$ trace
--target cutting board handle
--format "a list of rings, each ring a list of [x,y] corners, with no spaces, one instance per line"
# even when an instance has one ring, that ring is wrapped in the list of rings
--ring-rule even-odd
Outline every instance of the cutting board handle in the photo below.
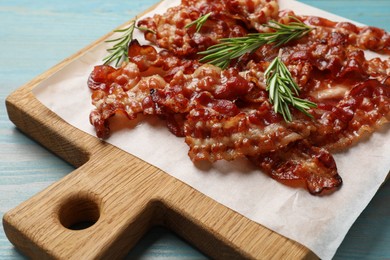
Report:
[[[235,217],[235,213],[153,166],[115,147],[71,127],[39,102],[31,93],[31,88],[42,79],[40,77],[24,88],[19,89],[10,95],[6,101],[7,111],[11,121],[21,130],[76,167],[77,169],[62,179],[5,214],[3,218],[3,226],[9,240],[19,249],[28,256],[39,259],[51,258],[80,259],[108,258],[113,259],[124,256],[147,230],[156,225],[163,225],[172,230],[209,255],[215,258],[222,255],[232,258],[242,257],[244,251],[234,249],[240,247],[229,241],[224,232],[229,231],[215,224],[230,222],[223,219],[224,212],[228,212]],[[23,109],[28,105],[34,108],[27,110]]]
[[[129,250],[151,225],[153,216],[152,195],[151,188],[141,182],[147,182],[147,177],[142,175],[146,169],[133,164],[134,160],[125,167],[116,165],[108,167],[90,161],[64,178],[7,213],[3,219],[4,228],[9,240],[25,253],[35,258],[84,259],[119,258]],[[139,187],[146,187],[140,190]]]
[[[152,226],[162,225],[174,231],[211,256],[227,256],[232,259],[245,257],[246,253],[223,236],[220,232],[229,231],[223,224],[230,223],[231,232],[239,232],[240,222],[245,223],[245,219],[161,171],[118,149],[110,147],[110,152],[117,160],[111,161],[112,157],[101,157],[97,156],[59,181],[7,213],[2,220],[8,238],[18,248],[30,257],[40,259],[115,259],[122,258]],[[117,163],[125,158],[127,163]]]

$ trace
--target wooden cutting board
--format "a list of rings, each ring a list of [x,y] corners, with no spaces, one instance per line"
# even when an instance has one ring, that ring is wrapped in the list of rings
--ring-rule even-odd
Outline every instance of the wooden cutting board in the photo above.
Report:
[[[54,258],[65,259],[114,259],[123,257],[152,226],[161,225],[170,229],[212,258],[221,259],[281,259],[317,259],[315,255],[305,247],[278,234],[252,221],[217,202],[155,167],[68,124],[40,103],[31,92],[33,88],[108,37],[108,34],[20,88],[9,96],[6,101],[7,111],[12,122],[22,131],[76,167],[77,169],[62,179],[5,214],[3,218],[3,225],[7,236],[12,243],[27,256],[38,259]]]

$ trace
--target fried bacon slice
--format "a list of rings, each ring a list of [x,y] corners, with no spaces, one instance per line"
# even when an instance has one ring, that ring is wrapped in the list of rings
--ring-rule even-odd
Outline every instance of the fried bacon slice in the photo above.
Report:
[[[137,26],[143,26],[155,32],[145,31],[145,39],[157,45],[157,46],[168,50],[179,56],[193,56],[198,52],[206,49],[210,46],[216,44],[220,38],[237,37],[246,35],[248,30],[234,19],[233,17],[226,12],[226,6],[224,2],[220,0],[185,1],[183,0],[181,5],[170,8],[162,15],[157,14],[139,21]],[[185,28],[186,25],[199,18],[198,17],[211,13],[210,17],[206,21],[199,32],[196,32],[195,26],[189,28]]]
[[[326,104],[319,104],[318,111],[314,110],[314,114],[317,119],[316,121],[317,133],[309,138],[311,143],[325,148],[331,151],[340,151],[352,145],[390,120],[390,85],[382,84],[376,80],[370,79],[357,84],[346,95],[336,106],[330,106]]]
[[[155,32],[145,31],[145,38],[163,50],[158,51],[152,45],[141,46],[136,40],[131,43],[128,50],[130,60],[117,69],[107,65],[96,66],[89,77],[88,85],[92,92],[92,102],[95,108],[89,116],[99,138],[107,138],[110,133],[109,123],[112,116],[122,114],[132,121],[139,114],[154,115],[164,119],[169,130],[178,137],[183,137],[189,148],[188,156],[194,161],[206,160],[211,162],[246,157],[274,179],[290,186],[305,186],[311,194],[321,194],[335,190],[343,184],[331,152],[346,149],[390,120],[390,59],[366,59],[364,51],[369,50],[381,53],[390,53],[390,36],[383,30],[372,27],[359,27],[347,22],[334,22],[320,17],[297,16],[291,11],[280,11],[276,0],[182,0],[181,5],[169,9],[163,14],[143,19],[137,24]],[[286,24],[291,21],[290,14],[314,27],[312,31],[300,39],[278,48],[266,45],[232,63],[230,68],[223,70],[212,65],[199,63],[197,53],[216,43],[222,38],[243,36],[250,32],[270,30],[262,25],[273,19]],[[292,108],[293,122],[285,122],[269,102],[264,79],[264,72],[270,63],[278,54],[286,65],[301,89],[300,97],[315,102],[319,107],[308,110],[312,118]],[[187,24],[208,13],[212,14],[198,33],[194,27],[184,28]]]
[[[116,69],[108,65],[104,65],[96,66],[90,75],[88,82],[89,88],[93,91],[92,96],[92,103],[96,108],[90,113],[90,122],[95,127],[98,138],[106,138],[110,135],[109,124],[109,119],[117,113],[122,113],[130,120],[135,119],[139,113],[150,114],[155,114],[155,107],[149,93],[158,89],[163,89],[167,83],[177,71],[184,73],[192,73],[198,66],[198,62],[191,60],[180,59],[172,55],[164,50],[158,53],[154,47],[150,46],[141,46],[135,39],[129,46],[128,54],[130,54],[129,63],[124,63],[121,68]]]
[[[278,18],[279,8],[278,2],[274,0],[225,0],[227,8],[231,14],[245,22],[248,28],[253,28],[260,32],[269,31],[269,28],[263,26],[270,20]]]
[[[390,54],[390,34],[382,29],[370,26],[365,26],[361,27],[357,26],[352,23],[348,22],[337,22],[326,19],[321,17],[311,16],[306,16],[301,18],[311,25],[316,26],[322,30],[326,30],[330,33],[338,32],[348,36],[348,44],[355,46],[361,49],[371,50],[377,52],[381,52],[386,54]],[[319,32],[319,34],[323,34],[323,32]]]
[[[182,71],[177,72],[167,86],[163,89],[152,89],[150,97],[154,104],[154,109],[153,113],[165,117],[169,122],[168,127],[175,135],[184,136],[184,120],[190,112],[202,104],[208,103],[205,101],[213,99],[213,102],[209,102],[208,105],[214,104],[214,109],[221,112],[231,114],[239,109],[233,104],[237,99],[244,96],[251,91],[253,85],[240,76],[237,70],[233,68],[226,70],[221,70],[220,68],[206,64],[198,68],[191,74],[186,74]]]
[[[121,113],[127,116],[127,118],[131,120],[136,118],[137,114],[144,110],[143,100],[149,95],[150,89],[163,88],[166,83],[162,77],[158,75],[154,75],[149,77],[140,77],[140,73],[137,66],[133,63],[129,63],[117,70],[105,65],[101,66],[96,66],[90,77],[89,84],[91,89],[98,88],[92,92],[92,104],[96,107],[90,114],[90,122],[95,127],[98,138],[106,138],[110,135],[109,123],[108,119],[118,113]],[[100,78],[102,73],[106,75],[109,80],[112,76],[112,74],[119,75],[117,81],[105,80]],[[129,73],[134,76],[134,78],[128,77]],[[113,71],[110,73],[106,73],[109,71]]]
[[[169,83],[169,86],[163,90],[156,90],[151,95],[155,103],[161,107],[164,107],[175,113],[187,113],[192,109],[193,109],[196,102],[196,97],[199,93],[206,92],[210,93],[213,98],[233,101],[244,96],[253,88],[253,84],[252,84],[239,75],[238,71],[233,68],[226,70],[222,70],[219,68],[212,65],[205,64],[196,69],[192,74],[186,74],[182,71],[177,72]]]
[[[257,166],[273,178],[288,185],[306,186],[309,192],[313,194],[320,194],[327,190],[331,190],[342,185],[342,180],[337,171],[336,164],[331,154],[326,149],[314,146],[312,146],[308,141],[303,140],[301,141],[294,142],[285,147],[274,152],[265,153],[258,156],[248,158]]]
[[[133,40],[130,44],[128,50],[129,57],[129,61],[136,64],[142,75],[143,76],[148,76],[157,74],[163,77],[166,81],[170,81],[175,74],[180,71],[186,74],[193,73],[200,65],[198,61],[194,60],[190,60],[182,58],[175,56],[171,53],[164,49],[159,52],[152,46],[146,45],[141,46],[137,40]]]
[[[274,114],[273,110],[270,104],[266,102],[256,109],[243,111],[237,114],[236,109],[228,109],[235,111],[229,114],[220,112],[215,107],[219,106],[222,101],[216,102],[212,100],[207,104],[203,104],[203,107],[198,107],[190,112],[184,125],[185,129],[186,141],[190,148],[189,153],[190,158],[194,161],[203,160],[207,160],[212,162],[218,160],[232,160],[246,156],[253,156],[267,152],[277,150],[286,146],[291,143],[309,136],[314,129],[304,121],[296,121],[290,124],[283,121],[279,116]],[[222,104],[226,106],[231,106],[231,104]]]

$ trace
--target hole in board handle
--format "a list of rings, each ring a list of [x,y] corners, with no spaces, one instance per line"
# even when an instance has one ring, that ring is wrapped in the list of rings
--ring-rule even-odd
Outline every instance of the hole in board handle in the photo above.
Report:
[[[75,196],[70,198],[60,207],[59,214],[59,219],[61,224],[66,228],[72,230],[83,230],[88,228],[94,225],[98,220],[100,216],[100,212],[99,205],[93,199],[88,196]]]

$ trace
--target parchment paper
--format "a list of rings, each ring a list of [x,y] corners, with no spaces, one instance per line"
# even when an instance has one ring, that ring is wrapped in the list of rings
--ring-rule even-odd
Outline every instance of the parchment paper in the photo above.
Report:
[[[205,164],[194,165],[187,156],[188,148],[183,139],[173,136],[159,120],[143,119],[123,127],[119,126],[114,131],[108,142],[156,166],[222,204],[271,229],[306,246],[323,259],[331,259],[351,226],[372,198],[385,179],[390,169],[390,128],[387,127],[345,152],[334,155],[339,172],[343,179],[344,183],[341,189],[330,196],[320,197],[312,196],[305,190],[286,187],[262,173],[245,160],[230,162],[223,161],[212,164]],[[92,109],[90,94],[86,81],[94,65],[102,64],[101,59],[106,56],[107,43],[102,43],[60,71],[56,73],[36,87],[33,92],[42,103],[72,125],[90,134],[95,136],[94,130],[89,123],[89,114]],[[297,14],[316,15],[335,20],[347,20],[295,1],[287,0],[280,0],[281,9],[293,9]],[[169,7],[179,4],[179,0],[165,0],[154,12],[163,12]],[[135,36],[143,43],[147,43],[137,31]]]

